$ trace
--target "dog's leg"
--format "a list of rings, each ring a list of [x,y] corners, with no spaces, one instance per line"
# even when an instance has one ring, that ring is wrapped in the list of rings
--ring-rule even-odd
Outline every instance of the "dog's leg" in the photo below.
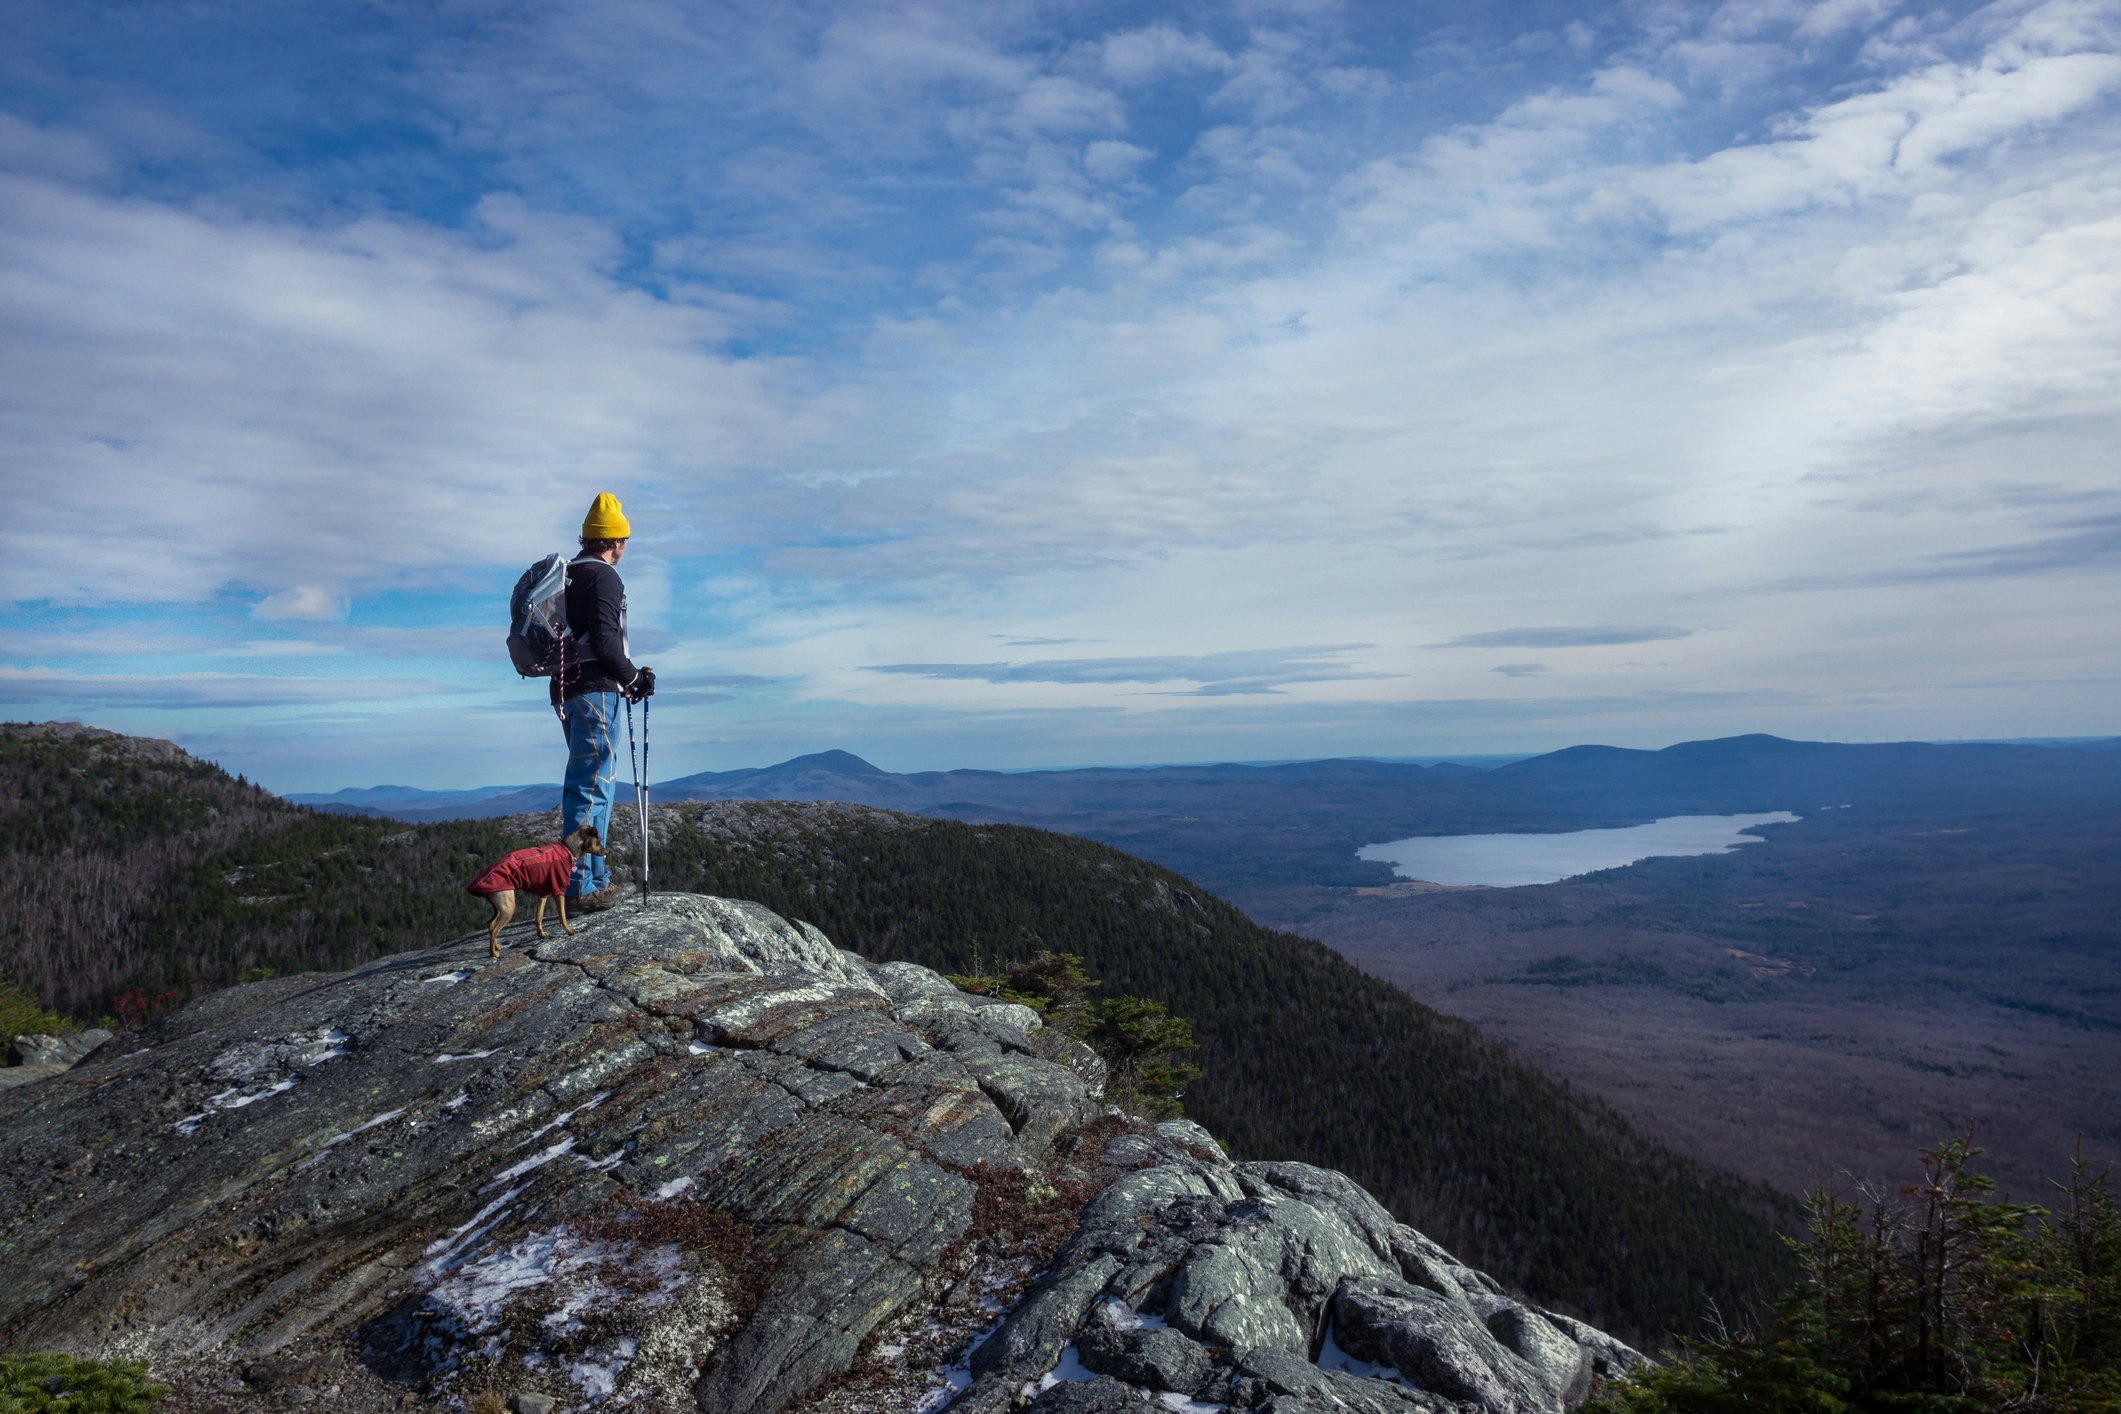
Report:
[[[535,918],[536,922],[536,936],[541,940],[550,937],[545,925],[545,917],[551,896],[539,894]]]
[[[502,951],[500,932],[511,920],[514,912],[515,897],[513,891],[503,890],[486,896],[493,912],[489,925],[489,957],[500,958]]]
[[[559,919],[563,931],[570,936],[577,934],[582,930],[571,925],[568,920],[566,906],[566,895],[557,896]]]

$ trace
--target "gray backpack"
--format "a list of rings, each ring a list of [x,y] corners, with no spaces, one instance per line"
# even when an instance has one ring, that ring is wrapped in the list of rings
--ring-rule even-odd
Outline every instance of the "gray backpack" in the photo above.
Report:
[[[506,643],[513,666],[523,677],[554,676],[563,672],[570,650],[571,634],[567,624],[564,601],[570,558],[557,552],[535,563],[521,575],[511,596],[510,611],[511,627]]]

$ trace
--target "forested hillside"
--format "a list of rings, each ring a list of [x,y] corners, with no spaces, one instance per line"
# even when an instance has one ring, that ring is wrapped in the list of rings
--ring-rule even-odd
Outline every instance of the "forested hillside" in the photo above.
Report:
[[[509,838],[503,825],[485,820],[417,830],[388,820],[323,815],[299,808],[164,743],[71,726],[0,726],[0,853],[12,886],[0,895],[0,974],[59,1010],[86,1017],[114,1013],[121,997],[192,993],[275,972],[343,968],[379,954],[430,944],[440,932],[462,931],[472,911],[460,885]]]
[[[1784,1200],[1680,1159],[1636,1135],[1615,1113],[1514,1060],[1508,1051],[1352,968],[1318,944],[1263,928],[1178,876],[1100,844],[1022,827],[963,825],[850,806],[721,801],[657,809],[654,875],[659,886],[754,898],[878,959],[903,958],[954,971],[984,970],[1045,948],[1080,954],[1111,991],[1153,997],[1194,1022],[1204,1073],[1186,1106],[1241,1155],[1301,1158],[1349,1172],[1412,1223],[1533,1294],[1640,1338],[1693,1329],[1712,1298],[1726,1313],[1783,1283],[1786,1260],[1769,1223],[1791,1217]],[[185,996],[272,970],[335,968],[472,929],[481,917],[461,882],[509,846],[555,832],[553,816],[415,826],[314,813],[285,805],[162,744],[9,727],[0,737],[0,813],[14,878],[40,881],[0,903],[0,971],[62,1009],[93,1016],[125,997]],[[638,838],[622,816],[613,853],[629,859]]]

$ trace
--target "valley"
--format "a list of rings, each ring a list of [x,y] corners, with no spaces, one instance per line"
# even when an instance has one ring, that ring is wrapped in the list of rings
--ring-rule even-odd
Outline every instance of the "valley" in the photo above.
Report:
[[[2121,889],[2121,809],[2057,807],[1879,818],[1837,811],[1765,831],[1766,842],[1721,855],[1658,859],[1554,884],[1508,889],[1270,887],[1239,895],[1254,917],[1322,940],[1351,961],[1592,1091],[1681,1152],[1793,1190],[1898,1172],[1912,1148],[1977,1125],[1988,1167],[2014,1194],[2037,1201],[2082,1134],[2089,1154],[2121,1155]]]

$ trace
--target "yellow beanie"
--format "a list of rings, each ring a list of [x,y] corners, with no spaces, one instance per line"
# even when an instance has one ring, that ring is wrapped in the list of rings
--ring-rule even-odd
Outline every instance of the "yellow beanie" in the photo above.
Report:
[[[586,540],[625,539],[630,538],[630,525],[617,498],[609,493],[600,493],[595,498],[582,526],[581,537]]]

